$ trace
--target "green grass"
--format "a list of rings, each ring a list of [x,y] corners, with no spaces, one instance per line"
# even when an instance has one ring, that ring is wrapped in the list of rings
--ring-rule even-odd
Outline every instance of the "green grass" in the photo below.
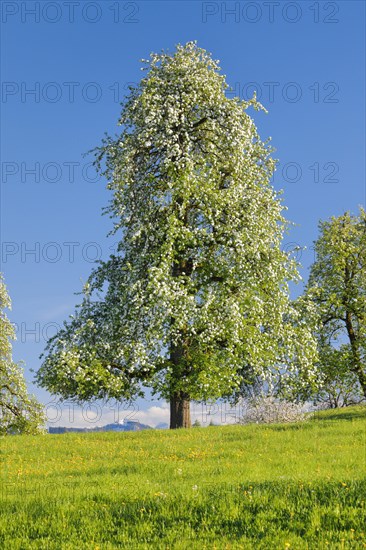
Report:
[[[366,548],[366,407],[354,407],[345,410],[320,413],[307,422],[294,425],[250,426],[225,426],[173,431],[149,431],[133,433],[103,433],[8,437],[0,440],[2,495],[0,511],[0,549],[50,549],[105,550],[114,548],[143,549],[281,549]]]

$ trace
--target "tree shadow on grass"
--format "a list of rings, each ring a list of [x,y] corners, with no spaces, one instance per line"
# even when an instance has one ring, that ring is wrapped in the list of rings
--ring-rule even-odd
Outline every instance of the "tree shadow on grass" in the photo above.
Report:
[[[361,407],[353,408],[347,408],[337,409],[326,411],[326,413],[322,412],[315,412],[311,419],[313,421],[334,421],[341,420],[350,421],[360,419],[366,419],[366,405]]]

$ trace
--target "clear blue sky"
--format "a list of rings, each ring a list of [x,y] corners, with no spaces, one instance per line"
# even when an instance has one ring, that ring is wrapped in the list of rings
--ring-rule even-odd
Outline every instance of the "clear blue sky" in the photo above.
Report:
[[[284,241],[309,247],[301,256],[305,281],[313,255],[310,247],[317,235],[317,221],[350,210],[355,212],[365,201],[365,4],[361,1],[331,2],[187,2],[124,1],[80,2],[2,2],[1,64],[2,72],[2,120],[1,267],[13,302],[12,321],[20,327],[14,349],[14,360],[25,360],[27,381],[32,381],[31,368],[37,369],[47,335],[71,313],[79,298],[74,294],[90,274],[95,256],[107,258],[116,241],[106,236],[111,226],[110,219],[101,216],[101,209],[110,199],[103,180],[93,181],[94,175],[87,165],[92,158],[83,158],[83,153],[99,144],[104,132],[114,133],[126,84],[141,79],[140,59],[162,49],[174,50],[175,44],[195,40],[220,61],[228,82],[244,98],[255,90],[270,114],[252,113],[262,138],[271,136],[280,162],[274,181],[276,189],[283,189],[288,218],[298,224]],[[155,423],[167,416],[158,409],[148,410],[155,403],[139,401],[140,419]],[[45,404],[50,399],[47,393],[30,386]]]

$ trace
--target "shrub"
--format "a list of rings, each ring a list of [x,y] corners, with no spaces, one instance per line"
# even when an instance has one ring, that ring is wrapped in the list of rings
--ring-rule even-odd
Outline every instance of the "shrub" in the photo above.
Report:
[[[306,417],[303,409],[303,405],[275,398],[274,396],[257,395],[249,399],[243,404],[244,411],[244,416],[241,417],[239,423],[243,424],[254,423],[262,423],[266,424],[275,423],[286,423],[304,421]]]

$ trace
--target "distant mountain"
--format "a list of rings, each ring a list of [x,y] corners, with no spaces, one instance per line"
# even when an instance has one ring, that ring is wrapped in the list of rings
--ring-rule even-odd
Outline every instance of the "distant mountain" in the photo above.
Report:
[[[169,427],[169,425],[168,424],[164,422],[162,422],[158,423],[155,427],[155,429],[168,429]]]
[[[143,424],[138,421],[127,421],[123,423],[114,423],[108,424],[104,426],[98,426],[91,428],[86,427],[84,428],[62,427],[49,427],[47,431],[51,434],[60,434],[70,432],[100,432],[115,431],[119,432],[136,431],[140,431],[148,429],[153,429],[151,426]]]

